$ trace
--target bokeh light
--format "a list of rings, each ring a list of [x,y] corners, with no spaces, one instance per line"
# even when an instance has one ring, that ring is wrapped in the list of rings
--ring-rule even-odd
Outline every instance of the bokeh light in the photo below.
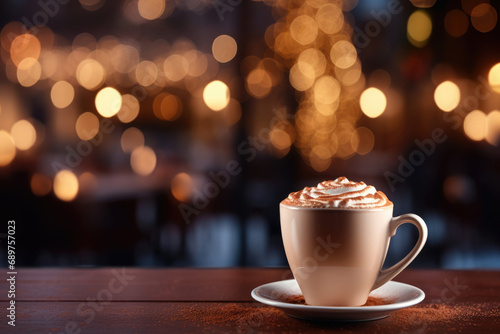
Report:
[[[312,43],[315,41],[318,34],[318,27],[314,19],[309,16],[305,15],[300,15],[294,19],[290,26],[290,33],[293,39],[298,43],[302,45],[307,45]]]
[[[486,129],[487,123],[486,125],[487,118],[484,112],[477,110],[473,110],[465,117],[463,125],[465,134],[473,141],[480,141],[485,139],[486,133]]]
[[[188,75],[194,77],[198,77],[206,73],[208,67],[208,63],[207,56],[203,53],[197,50],[190,50],[184,55],[188,63]]]
[[[144,146],[145,140],[144,134],[139,129],[134,127],[130,127],[123,132],[121,138],[121,146],[124,153],[129,153],[133,151],[137,148]]]
[[[35,128],[29,121],[25,120],[20,120],[15,123],[12,127],[10,132],[11,136],[14,141],[16,147],[20,150],[27,150],[31,148],[35,144],[37,136],[36,137],[36,132]]]
[[[163,13],[165,9],[165,0],[138,0],[137,4],[139,13],[142,17],[148,20],[154,20],[160,17]]]
[[[88,11],[96,11],[102,7],[106,1],[104,0],[79,0],[80,3],[82,7],[83,8]]]
[[[228,86],[224,82],[217,80],[215,80],[206,85],[203,92],[203,99],[206,105],[211,109],[215,111],[219,111],[223,109],[228,105],[230,98],[230,94]]]
[[[41,76],[41,66],[39,62],[34,58],[29,57],[22,60],[19,64],[17,68],[17,79],[20,85],[26,87],[30,87],[36,84],[40,80]]]
[[[410,0],[412,4],[416,7],[421,8],[429,8],[433,6],[436,2],[438,0]]]
[[[387,100],[385,94],[380,90],[374,87],[370,87],[363,92],[360,97],[360,105],[361,109],[365,115],[371,118],[375,118],[381,115],[384,111],[387,105]]]
[[[72,102],[74,98],[75,92],[73,86],[69,82],[65,81],[58,81],[53,85],[50,93],[52,102],[54,106],[61,109],[69,106]]]
[[[60,170],[55,176],[53,184],[53,189],[54,193],[60,200],[65,201],[70,201],[74,200],[78,193],[79,189],[79,183],[77,178],[74,173],[68,170]]]
[[[177,200],[181,202],[185,202],[189,200],[192,196],[193,188],[194,187],[192,178],[186,173],[180,173],[175,175],[171,182],[171,190],[172,194]]]
[[[332,34],[336,33],[340,31],[344,23],[344,17],[342,11],[343,10],[336,5],[338,4],[331,3],[327,3],[320,7],[316,13],[315,18],[319,28],[324,32],[328,34]]]
[[[444,21],[444,25],[447,33],[454,37],[459,37],[465,34],[468,30],[469,22],[467,15],[462,11],[458,9],[455,9],[448,12],[445,17]]]
[[[487,115],[486,120],[486,131],[485,138],[490,144],[498,146],[500,143],[500,111],[496,110],[493,110]]]
[[[10,50],[10,54],[13,62],[17,67],[25,58],[32,58],[36,61],[40,55],[41,51],[41,46],[40,42],[36,36],[29,34],[23,34],[14,38],[11,45]]]
[[[290,70],[289,79],[291,84],[296,90],[301,91],[305,91],[310,88],[314,84],[315,78],[315,72],[314,68],[310,64],[306,62],[302,62],[299,67],[299,64],[295,64]]]
[[[475,29],[483,33],[487,33],[494,29],[497,23],[498,16],[495,8],[490,5],[491,4],[483,3],[478,5],[472,10],[471,15],[471,22]]]
[[[3,130],[0,130],[0,166],[5,166],[11,163],[15,157],[16,155],[16,148],[14,140],[11,135],[7,132]]]
[[[222,63],[226,63],[232,60],[235,56],[237,52],[237,44],[233,37],[226,35],[220,35],[213,41],[212,46],[212,53],[214,57],[218,62]]]
[[[110,57],[111,64],[116,71],[123,74],[127,74],[134,70],[139,62],[140,57],[138,50],[134,46],[130,45],[122,44],[118,44],[111,50]]]
[[[408,20],[407,29],[407,36],[410,43],[417,47],[422,47],[426,45],[432,31],[432,22],[430,17],[426,11],[418,10],[411,14]]]
[[[322,52],[318,49],[314,48],[310,48],[301,52],[297,60],[297,64],[298,68],[305,76],[309,76],[311,72],[310,69],[311,67],[314,71],[314,77],[318,77],[324,74],[327,64],[326,58]]]
[[[352,148],[357,154],[364,155],[368,153],[373,149],[375,141],[375,137],[372,131],[365,127],[359,127],[352,135],[351,142]]]
[[[489,84],[493,90],[497,93],[500,93],[500,63],[497,63],[491,68],[488,74],[488,80]]]
[[[287,149],[291,146],[292,142],[290,135],[285,131],[281,129],[273,129],[270,133],[270,138],[272,145],[281,150]]]
[[[434,99],[437,106],[442,110],[446,112],[450,112],[457,107],[460,101],[460,90],[458,86],[454,83],[450,81],[445,81],[436,87],[434,94]]]
[[[250,95],[256,98],[262,98],[266,96],[270,93],[272,86],[272,80],[268,73],[264,69],[258,68],[251,71],[246,78],[246,89]]]
[[[237,123],[241,118],[242,114],[241,107],[240,103],[236,100],[231,98],[229,103],[227,107],[221,111],[221,113],[223,117],[223,119],[227,126],[231,126]]]
[[[118,113],[122,105],[122,97],[120,93],[115,89],[111,87],[107,87],[100,90],[97,94],[95,100],[95,105],[97,110],[101,116],[106,117],[111,117]]]
[[[153,85],[157,79],[158,75],[158,70],[156,66],[153,62],[147,61],[141,61],[137,66],[135,70],[135,74],[137,82],[141,85],[146,87],[149,86]]]
[[[345,40],[341,40],[334,44],[330,52],[330,57],[332,62],[338,67],[344,69],[351,67],[356,61],[357,57],[357,52],[353,44]]]
[[[130,160],[131,166],[134,172],[142,176],[146,176],[152,173],[156,166],[157,159],[154,151],[150,147],[146,146],[141,146],[143,147],[138,147],[133,150],[131,154]]]
[[[126,94],[122,96],[122,104],[120,109],[117,115],[118,119],[123,123],[129,123],[136,119],[138,115],[140,110],[140,106],[139,102],[136,97],[130,94]]]
[[[329,149],[325,146],[321,145],[318,145],[313,147],[310,154],[310,164],[313,169],[318,172],[322,172],[329,168],[331,163],[331,153]]]
[[[183,107],[182,101],[176,96],[171,94],[163,94],[159,103],[159,112],[161,116],[160,120],[161,119],[169,121],[173,121],[179,118],[182,113]]]
[[[490,0],[461,0],[461,5],[464,12],[470,16],[472,14],[472,10],[478,5],[484,3],[490,4]]]
[[[49,194],[52,189],[52,183],[51,179],[47,176],[43,174],[37,173],[36,173],[32,175],[30,182],[30,186],[32,191],[34,195],[39,196],[44,196],[48,194]]]
[[[315,82],[313,90],[314,92],[314,97],[317,102],[324,104],[331,104],[335,102],[339,98],[341,87],[337,80],[331,76],[326,75],[321,77]]]
[[[93,59],[85,59],[79,63],[76,72],[76,78],[79,84],[83,87],[89,90],[94,90],[100,87],[104,82],[106,77],[106,73],[104,67],[97,60]]]
[[[166,58],[163,65],[165,75],[168,80],[175,82],[177,82],[185,78],[188,73],[189,68],[189,64],[187,60],[183,55],[177,54],[173,54]]]
[[[79,138],[83,140],[89,140],[95,137],[99,131],[99,120],[96,115],[90,112],[85,112],[79,116],[76,122],[76,132]]]

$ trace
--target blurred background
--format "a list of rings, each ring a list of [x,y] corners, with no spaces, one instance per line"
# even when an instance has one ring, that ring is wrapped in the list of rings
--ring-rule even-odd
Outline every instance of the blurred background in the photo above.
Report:
[[[291,192],[340,176],[374,185],[395,203],[395,215],[412,212],[422,215],[430,230],[428,244],[412,266],[436,268],[500,268],[500,51],[497,1],[484,0],[437,1],[429,0],[252,0],[7,0],[0,3],[0,198],[3,226],[0,232],[0,243],[6,244],[7,220],[16,220],[17,266],[287,266],[280,235],[278,203]],[[410,250],[416,237],[412,227],[401,226],[391,244],[387,262],[394,263]],[[6,263],[6,247],[0,247],[0,263]]]

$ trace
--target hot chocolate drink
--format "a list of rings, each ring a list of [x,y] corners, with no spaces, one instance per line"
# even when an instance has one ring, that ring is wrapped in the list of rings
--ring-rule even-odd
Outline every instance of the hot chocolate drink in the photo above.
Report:
[[[410,264],[423,247],[427,237],[427,229],[423,220],[416,215],[408,214],[392,218],[393,203],[381,192],[363,182],[352,182],[343,176],[333,181],[320,182],[317,187],[307,187],[300,191],[292,193],[280,204],[281,231],[287,260],[303,294],[307,304],[322,306],[359,306],[365,304],[370,291],[388,282]],[[397,227],[404,223],[411,223],[419,229],[419,239],[410,253],[397,264],[387,269],[382,269],[389,245],[390,238],[395,234]]]

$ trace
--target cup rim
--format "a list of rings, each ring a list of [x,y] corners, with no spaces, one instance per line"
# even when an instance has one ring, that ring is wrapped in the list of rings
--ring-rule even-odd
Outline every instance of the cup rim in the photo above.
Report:
[[[309,210],[330,211],[346,211],[363,212],[367,212],[382,211],[394,208],[394,204],[389,205],[387,206],[372,208],[338,208],[334,207],[330,208],[320,207],[311,207],[295,206],[284,204],[280,201],[280,207],[283,207],[288,209],[297,210]]]

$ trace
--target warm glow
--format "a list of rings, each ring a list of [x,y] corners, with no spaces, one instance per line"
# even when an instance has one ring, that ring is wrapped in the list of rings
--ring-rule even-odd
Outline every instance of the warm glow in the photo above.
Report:
[[[316,78],[324,74],[326,67],[327,63],[326,59],[324,55],[320,50],[314,48],[310,48],[303,51],[299,56],[297,62],[299,69],[304,75],[308,76],[308,73],[310,73],[310,68],[312,67],[314,71],[314,75]]]
[[[469,113],[465,118],[463,124],[465,133],[471,140],[478,141],[485,139],[486,134],[487,118],[483,111],[478,110],[474,110]]]
[[[43,196],[49,194],[52,189],[52,183],[51,179],[47,176],[42,174],[36,173],[32,175],[30,183],[31,189],[34,195],[39,196]]]
[[[93,173],[89,172],[83,172],[79,177],[79,183],[81,187],[82,191],[83,189],[87,190],[95,188],[97,184],[97,180],[95,175]]]
[[[488,76],[488,81],[491,87],[496,93],[500,93],[500,63],[496,63],[490,70]]]
[[[94,90],[100,87],[103,83],[106,77],[106,73],[104,67],[97,60],[93,59],[86,59],[80,62],[76,70],[76,78],[79,84],[83,87],[89,90]]]
[[[189,68],[189,64],[186,58],[179,54],[173,54],[166,58],[163,65],[166,78],[171,81],[176,82],[181,80],[185,78],[188,73]]]
[[[211,82],[204,88],[203,95],[203,99],[206,105],[212,110],[217,111],[224,109],[228,105],[230,98],[230,94],[228,86],[224,82],[217,80]]]
[[[281,150],[286,149],[287,149],[291,146],[292,142],[290,136],[287,132],[280,129],[273,129],[270,133],[270,138],[271,142],[276,148]]]
[[[319,8],[316,14],[315,18],[318,25],[321,30],[328,34],[333,34],[339,32],[342,27],[344,23],[344,17],[341,9],[336,4],[328,3]]]
[[[112,50],[110,54],[111,58],[109,59],[111,64],[116,71],[123,74],[127,74],[134,70],[139,62],[140,56],[138,50],[134,46],[123,44],[117,44]]]
[[[311,166],[314,170],[318,172],[322,172],[326,170],[330,166],[331,162],[331,158],[332,154],[328,148],[322,145],[317,145],[313,147],[313,148],[309,156]]]
[[[226,124],[226,125],[231,126],[235,124],[240,120],[242,115],[240,103],[236,100],[235,99],[231,99],[228,105],[225,109],[221,111],[223,118],[223,119]]]
[[[163,13],[165,9],[165,0],[138,0],[137,4],[139,13],[142,17],[148,20],[154,20],[160,17]]]
[[[141,85],[146,87],[151,85],[154,84],[157,79],[158,75],[158,70],[156,66],[153,62],[147,61],[143,61],[137,65],[135,72],[137,82]]]
[[[123,123],[129,123],[133,121],[138,116],[140,109],[140,105],[138,100],[133,95],[129,94],[122,95],[122,105],[119,112],[117,114],[118,119]]]
[[[62,170],[57,173],[55,177],[53,186],[55,195],[61,200],[66,201],[71,201],[78,195],[79,185],[77,177],[69,170]]]
[[[489,113],[486,118],[486,135],[485,137],[488,142],[493,145],[499,145],[500,143],[500,111],[494,110]]]
[[[122,97],[120,93],[115,89],[111,87],[107,87],[100,90],[97,94],[95,100],[95,104],[96,108],[100,115],[104,117],[111,117],[118,113],[122,105]]]
[[[410,43],[417,47],[422,47],[426,45],[432,31],[432,21],[426,11],[418,10],[409,16],[407,27],[407,36]]]
[[[3,130],[0,130],[0,167],[3,166],[10,164],[15,157],[16,153],[16,148],[15,143],[13,139],[9,133]]]
[[[433,6],[435,4],[437,0],[410,0],[415,7],[422,8],[429,8]]]
[[[83,140],[89,140],[95,137],[99,130],[99,120],[96,115],[90,112],[85,112],[79,116],[76,122],[76,131],[79,138]]]
[[[212,48],[212,52],[214,57],[218,62],[222,63],[226,63],[233,59],[237,52],[237,44],[235,40],[231,36],[225,35],[220,35],[213,41]]]
[[[207,71],[208,65],[207,56],[203,53],[197,50],[192,50],[185,53],[185,57],[188,63],[188,75],[195,77],[201,76]]]
[[[136,148],[132,151],[130,160],[131,166],[134,172],[140,175],[145,176],[151,174],[155,168],[157,160],[155,152],[151,148],[147,146],[143,146]]]
[[[66,81],[58,81],[52,86],[51,93],[51,100],[55,107],[60,108],[65,108],[71,104],[74,98],[74,93],[75,95],[74,89],[72,85]]]
[[[458,86],[454,83],[450,81],[446,81],[438,85],[434,93],[434,99],[437,106],[442,110],[446,112],[451,111],[457,107],[460,101],[460,90]]]
[[[36,61],[40,55],[41,51],[41,46],[40,42],[36,36],[29,34],[23,34],[14,38],[11,45],[10,50],[11,58],[14,64],[17,66],[26,58],[32,58]]]
[[[246,88],[249,94],[256,98],[262,98],[268,95],[271,90],[272,86],[272,80],[268,73],[263,69],[258,68],[251,71],[248,75],[246,79]]]
[[[182,110],[183,106],[181,100],[176,96],[170,94],[166,94],[161,100],[159,108],[160,110],[161,118],[169,121],[173,121],[180,117]]]
[[[315,70],[310,64],[306,62],[302,62],[302,63],[294,65],[290,70],[289,79],[291,84],[296,90],[300,91],[304,91],[310,88],[314,84],[315,76]]]
[[[188,174],[184,173],[180,173],[175,175],[171,183],[171,190],[172,194],[178,201],[185,202],[191,198],[193,190],[193,180]]]
[[[36,131],[33,125],[29,121],[25,120],[20,120],[13,125],[11,129],[11,135],[14,141],[16,147],[20,150],[27,150],[31,148],[35,144],[36,140]]]
[[[17,79],[21,86],[30,87],[36,84],[40,80],[41,76],[41,66],[39,62],[34,58],[24,58],[19,64],[17,70]]]
[[[458,9],[453,9],[446,14],[444,21],[445,28],[448,33],[454,37],[459,37],[463,35],[467,32],[469,24],[469,20],[466,14],[462,11]]]
[[[361,109],[365,115],[371,118],[375,118],[379,116],[383,113],[385,109],[387,104],[387,100],[385,94],[380,90],[376,88],[372,87],[367,89],[361,94],[360,101],[360,105]]]
[[[317,102],[324,104],[331,104],[335,102],[339,98],[340,92],[341,87],[337,80],[331,76],[323,76],[317,80],[314,86],[314,96]]]
[[[494,29],[497,23],[498,16],[496,11],[494,7],[487,3],[481,3],[475,7],[472,11],[471,16],[471,22],[475,29],[483,33],[487,33]]]
[[[307,45],[315,41],[318,34],[318,27],[314,19],[309,16],[305,15],[297,16],[293,21],[290,26],[290,32],[293,39],[298,43],[302,45]]]
[[[338,67],[344,69],[351,67],[356,61],[357,57],[357,53],[355,48],[353,44],[345,40],[341,40],[335,44],[332,48],[330,52],[330,57],[332,62]]]
[[[373,132],[369,129],[365,127],[360,127],[354,132],[351,138],[351,142],[352,148],[355,152],[361,155],[364,155],[368,153],[373,149],[374,145],[375,138]]]
[[[143,133],[138,128],[132,127],[127,129],[123,132],[123,133],[121,137],[121,145],[123,152],[128,153],[132,152],[133,151],[137,148],[142,147],[144,146],[145,140]]]
[[[337,77],[338,80],[345,86],[350,86],[354,85],[360,80],[362,75],[361,66],[359,61],[360,60],[356,61],[354,65],[346,69],[342,69],[338,67],[335,68],[335,73]]]

